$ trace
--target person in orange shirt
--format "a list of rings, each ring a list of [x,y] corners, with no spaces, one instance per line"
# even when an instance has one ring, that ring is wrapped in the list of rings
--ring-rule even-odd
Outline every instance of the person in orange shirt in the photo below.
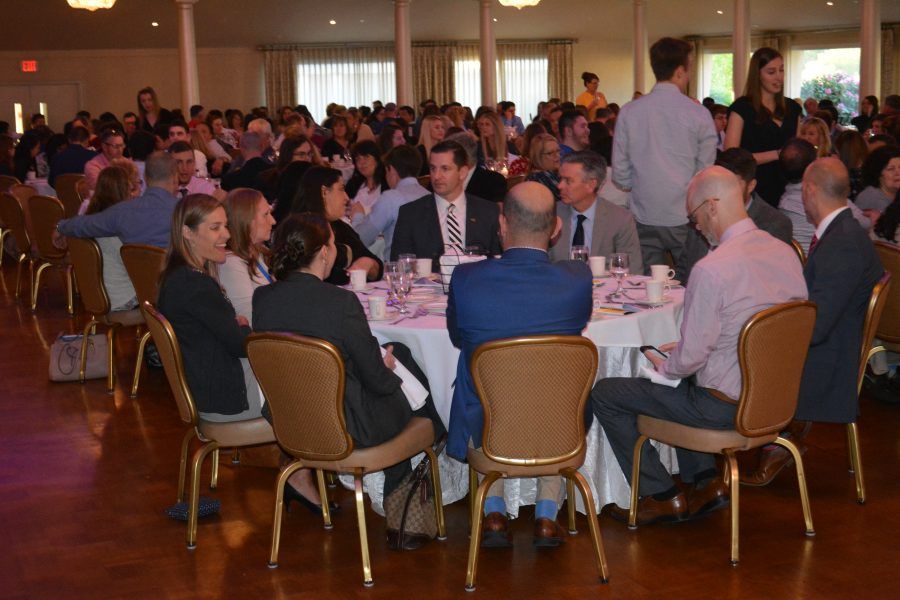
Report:
[[[588,121],[594,121],[596,110],[602,108],[606,108],[608,104],[605,96],[602,92],[598,91],[599,78],[595,73],[587,72],[583,72],[581,76],[586,89],[576,98],[576,105],[585,106],[588,110]]]

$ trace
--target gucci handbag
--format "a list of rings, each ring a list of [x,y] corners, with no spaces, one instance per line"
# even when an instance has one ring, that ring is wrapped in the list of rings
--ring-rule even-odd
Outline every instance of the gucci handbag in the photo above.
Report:
[[[61,333],[53,343],[50,350],[49,373],[49,380],[56,382],[65,382],[78,381],[80,372],[80,357],[81,349],[84,338],[81,334],[69,335]],[[107,352],[107,339],[105,335],[99,334],[92,334],[87,337],[87,357],[85,375],[85,379],[95,379],[104,378],[108,375]]]
[[[434,502],[442,500],[435,498],[431,475],[432,465],[427,454],[416,467],[384,501],[387,530],[387,539],[388,547],[395,550],[415,550],[422,546],[438,534]],[[439,454],[443,448],[445,438],[439,442],[435,454]]]

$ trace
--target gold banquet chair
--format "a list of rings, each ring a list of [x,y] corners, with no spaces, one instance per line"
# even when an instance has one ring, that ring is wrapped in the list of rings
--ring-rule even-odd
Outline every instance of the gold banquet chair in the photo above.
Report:
[[[159,278],[164,267],[166,253],[164,249],[153,246],[137,244],[125,244],[119,249],[123,264],[135,290],[136,296],[139,304],[146,302],[155,305],[157,301]],[[130,397],[135,398],[137,394],[146,345],[150,338],[149,331],[142,335],[139,343]]]
[[[696,428],[643,415],[638,416],[639,437],[634,448],[634,464],[631,478],[632,488],[628,527],[633,530],[636,526],[642,446],[650,438],[669,445],[700,452],[725,454],[726,459],[726,480],[730,485],[731,533],[731,564],[737,566],[739,559],[739,471],[735,452],[759,447],[773,442],[789,450],[795,461],[807,537],[815,534],[810,509],[801,454],[793,442],[778,435],[793,418],[797,404],[801,377],[816,317],[816,305],[808,300],[777,305],[759,312],[750,318],[741,330],[737,349],[742,379],[742,388],[733,430]]]
[[[171,324],[149,302],[143,302],[140,308],[157,348],[182,420],[189,427],[182,440],[177,502],[183,502],[184,496],[188,449],[195,435],[203,445],[193,454],[188,523],[186,540],[188,549],[194,549],[196,545],[200,474],[203,462],[209,453],[213,453],[211,489],[216,487],[218,468],[218,450],[220,446],[238,448],[272,443],[276,440],[269,422],[262,417],[250,420],[218,423],[200,419],[190,390],[187,383],[179,344]]]
[[[797,240],[792,238],[790,244],[792,248],[797,255],[799,260],[800,260],[801,266],[805,266],[807,261],[806,253],[805,253],[801,244]]]
[[[80,289],[81,299],[85,309],[92,317],[83,330],[84,339],[96,331],[97,324],[107,325],[107,354],[108,366],[107,391],[113,394],[116,380],[115,361],[115,338],[118,328],[139,325],[144,322],[139,309],[111,312],[110,302],[103,279],[103,258],[99,245],[92,239],[68,238],[68,248],[70,257]],[[79,382],[84,383],[87,354],[87,344],[83,343],[81,349]]]
[[[20,296],[23,265],[27,263],[31,273],[32,249],[31,240],[26,227],[25,214],[22,207],[17,198],[8,192],[0,192],[0,221],[5,225],[0,238],[0,255],[4,251],[2,245],[6,237],[11,234],[14,241],[13,248],[17,261],[15,297],[18,301]]]
[[[0,192],[7,192],[14,186],[19,184],[18,179],[12,176],[4,175],[0,175]],[[11,233],[11,226],[5,225],[1,214],[0,216],[0,266],[2,266],[3,254],[3,241],[6,236]]]
[[[477,489],[472,514],[466,585],[466,591],[474,591],[486,494],[493,482],[502,477],[527,478],[558,475],[566,478],[569,533],[576,534],[574,486],[578,486],[583,498],[596,560],[602,583],[608,582],[608,570],[592,494],[589,485],[578,469],[584,462],[586,450],[586,434],[584,426],[584,408],[595,380],[598,364],[597,350],[593,342],[581,336],[532,336],[492,341],[479,346],[471,358],[471,371],[475,388],[484,410],[484,427],[481,449],[468,449],[467,458],[470,468],[470,495]],[[476,471],[486,475],[479,486],[475,476]]]
[[[4,192],[9,191],[13,186],[20,185],[20,181],[16,177],[8,175],[0,175],[0,192]]]
[[[54,182],[54,188],[60,201],[62,202],[65,210],[65,218],[71,218],[77,216],[82,202],[82,198],[78,191],[78,187],[80,182],[84,181],[84,174],[69,173],[57,176]]]
[[[28,205],[31,218],[31,237],[37,248],[38,256],[35,262],[39,265],[34,274],[32,286],[32,310],[36,310],[41,278],[44,271],[51,266],[60,268],[63,274],[67,291],[67,308],[69,315],[74,315],[74,284],[72,274],[72,267],[66,250],[62,250],[53,245],[52,239],[58,222],[64,218],[65,212],[62,203],[56,198],[39,195],[33,195],[28,200]]]
[[[282,468],[276,484],[273,532],[269,566],[276,568],[280,541],[284,484],[293,473],[301,468],[316,468],[326,530],[332,528],[323,470],[352,473],[354,477],[355,496],[364,581],[366,588],[373,585],[364,508],[362,479],[365,474],[378,471],[424,452],[431,459],[438,540],[446,539],[438,461],[432,449],[435,437],[431,420],[414,416],[404,429],[391,440],[374,447],[355,449],[353,441],[347,431],[344,416],[344,392],[345,376],[344,363],[338,350],[328,341],[285,333],[259,333],[249,335],[246,343],[249,360],[271,411],[276,438],[282,449],[296,459]]]
[[[892,296],[890,292],[892,287],[891,282],[892,275],[890,271],[886,271],[873,289],[871,295],[864,322],[858,376],[858,395],[862,388],[868,362],[870,358],[880,352],[887,351],[884,346],[872,347],[876,334],[880,329],[879,324]],[[847,433],[850,463],[850,471],[854,474],[857,494],[857,502],[862,505],[866,503],[866,496],[862,463],[859,442],[859,435],[857,422],[847,423]],[[896,303],[900,301],[895,295],[893,299]],[[895,312],[898,307],[894,303],[893,308]],[[900,257],[900,248],[896,253]],[[900,336],[896,337],[900,342]]]

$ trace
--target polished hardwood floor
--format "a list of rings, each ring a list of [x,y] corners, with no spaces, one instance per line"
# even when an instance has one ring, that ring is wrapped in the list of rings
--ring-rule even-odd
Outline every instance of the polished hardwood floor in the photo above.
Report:
[[[447,507],[448,539],[407,554],[388,551],[383,541],[385,521],[370,511],[368,519],[375,587],[363,589],[352,493],[339,488],[335,499],[343,506],[332,531],[324,531],[319,518],[304,510],[295,510],[284,520],[279,569],[266,568],[271,531],[274,470],[230,463],[223,455],[217,491],[201,488],[203,494],[221,499],[221,515],[201,520],[197,548],[191,552],[184,547],[185,524],[168,519],[162,511],[175,500],[179,446],[183,430],[162,371],[145,372],[138,399],[131,399],[122,384],[129,380],[136,345],[133,333],[122,335],[118,365],[120,382],[113,396],[106,393],[104,380],[56,385],[47,381],[48,346],[60,331],[74,331],[87,317],[67,318],[59,276],[48,272],[36,314],[13,299],[15,265],[6,256],[0,280],[0,522],[3,556],[0,560],[0,598],[405,598],[409,597],[556,598],[608,597],[613,598],[769,598],[896,598],[900,557],[900,408],[863,400],[860,426],[869,500],[865,506],[857,506],[852,475],[848,474],[844,429],[820,424],[813,429],[805,461],[817,536],[805,538],[794,473],[786,471],[768,488],[741,488],[741,564],[729,566],[729,511],[721,511],[699,521],[669,526],[650,526],[632,532],[604,515],[600,521],[611,573],[609,585],[599,584],[584,517],[579,517],[579,533],[558,550],[538,551],[531,546],[531,511],[526,509],[514,524],[515,548],[482,552],[476,593],[463,592],[468,542],[465,500]]]

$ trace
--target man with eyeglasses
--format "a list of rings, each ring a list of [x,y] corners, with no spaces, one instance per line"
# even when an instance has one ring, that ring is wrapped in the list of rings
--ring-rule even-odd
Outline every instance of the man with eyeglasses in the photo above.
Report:
[[[659,347],[668,357],[650,350],[644,352],[654,369],[654,382],[646,378],[602,378],[592,390],[592,408],[627,479],[631,476],[634,445],[639,437],[636,415],[645,415],[694,427],[725,429],[733,427],[742,385],[737,346],[742,328],[754,314],[773,305],[807,298],[808,294],[801,266],[791,247],[758,228],[749,217],[744,204],[743,187],[737,176],[722,167],[711,166],[698,173],[689,183],[686,211],[687,218],[716,249],[696,264],[686,290],[680,340]],[[687,495],[680,490],[660,461],[657,451],[648,445],[642,453],[637,520],[639,524],[685,521],[729,505],[729,493],[712,454],[676,449],[681,480],[689,486]],[[626,522],[628,509],[613,506],[610,516]]]
[[[183,142],[191,144],[191,138],[187,124],[182,121],[174,121],[169,125],[168,132],[168,137],[166,143],[167,148],[177,142]],[[194,149],[193,151],[195,159],[195,176],[205,179],[209,177],[207,166],[207,158],[200,150]]]
[[[120,131],[111,128],[103,131],[100,136],[100,153],[86,163],[84,169],[85,183],[91,196],[97,182],[100,172],[105,168],[111,165],[113,160],[118,158],[122,158],[125,147],[125,141],[124,134]]]

